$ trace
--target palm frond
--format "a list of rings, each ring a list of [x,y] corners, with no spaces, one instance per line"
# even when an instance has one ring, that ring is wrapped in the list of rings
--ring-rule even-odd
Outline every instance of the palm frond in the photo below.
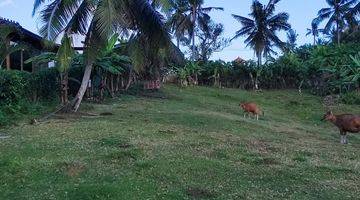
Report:
[[[46,5],[45,9],[41,11],[40,17],[43,24],[40,30],[41,35],[42,35],[49,40],[54,40],[58,35],[64,31],[64,29],[67,25],[69,18],[71,18],[76,11],[79,5],[80,0],[54,0],[54,1],[47,5]]]

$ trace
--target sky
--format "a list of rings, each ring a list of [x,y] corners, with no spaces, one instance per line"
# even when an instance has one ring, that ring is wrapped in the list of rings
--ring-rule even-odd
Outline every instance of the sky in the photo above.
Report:
[[[306,36],[306,31],[310,26],[311,20],[316,17],[318,11],[322,8],[327,7],[326,0],[281,0],[276,8],[276,12],[285,12],[289,13],[290,17],[289,21],[295,31],[299,34],[297,43],[300,45],[313,42],[311,36]],[[230,14],[245,16],[249,15],[252,0],[205,0],[205,6],[210,6],[223,7],[225,11],[214,11],[209,14],[215,22],[224,24],[225,29],[224,33],[224,37],[228,38],[232,38],[237,30],[241,29],[241,25]],[[37,34],[41,24],[37,17],[38,16],[32,17],[33,0],[0,0],[0,17],[7,18],[18,22],[25,28]],[[252,50],[246,47],[244,43],[244,38],[240,38],[232,41],[231,45],[219,52],[214,53],[211,59],[215,60],[220,59],[227,61],[231,61],[239,57],[246,59],[255,59],[255,56]],[[285,33],[278,33],[283,40],[286,40]],[[265,4],[269,1],[267,0],[258,0]]]

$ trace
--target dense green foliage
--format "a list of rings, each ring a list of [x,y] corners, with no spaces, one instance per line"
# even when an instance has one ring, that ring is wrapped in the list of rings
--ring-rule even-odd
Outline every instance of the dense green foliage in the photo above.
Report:
[[[236,61],[228,63],[221,61],[200,62],[195,65],[200,67],[194,68],[193,63],[175,69],[182,84],[184,80],[197,74],[199,84],[220,87],[229,87],[247,89],[253,89],[257,83],[260,89],[286,89],[291,88],[300,89],[307,89],[315,94],[320,95],[338,94],[345,95],[346,93],[359,90],[360,80],[360,45],[356,44],[341,44],[343,45],[307,46],[302,46],[275,59],[270,60],[261,66],[257,66],[255,62],[251,61]],[[344,101],[347,102],[357,102],[356,100]],[[352,98],[357,98],[352,95]]]
[[[180,88],[168,85],[159,93],[148,93],[144,96],[126,96],[108,101],[104,104],[83,104],[82,111],[96,113],[113,112],[111,116],[90,117],[78,115],[64,115],[36,126],[26,125],[0,130],[8,135],[9,139],[0,139],[0,199],[77,199],[81,200],[128,199],[257,199],[358,199],[360,192],[359,184],[360,135],[349,134],[349,146],[339,145],[339,134],[330,123],[321,122],[320,118],[325,111],[318,96],[306,94],[300,95],[295,91],[273,91],[255,92],[232,89],[223,89],[200,87]],[[238,105],[240,101],[258,101],[267,114],[258,121],[244,117]],[[333,112],[360,112],[360,106],[341,105]]]
[[[26,114],[30,112],[30,110],[35,109],[38,104],[42,104],[39,102],[50,102],[56,100],[58,96],[58,71],[50,69],[31,74],[27,72],[14,71],[10,71],[0,70],[0,125],[4,125],[13,123],[13,120],[17,118],[19,115]]]

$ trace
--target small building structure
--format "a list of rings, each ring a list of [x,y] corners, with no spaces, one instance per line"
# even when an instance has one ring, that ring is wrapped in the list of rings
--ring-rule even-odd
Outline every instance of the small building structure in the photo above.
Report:
[[[34,66],[32,63],[26,64],[25,63],[26,60],[32,57],[40,54],[45,51],[49,51],[50,50],[45,48],[44,41],[42,37],[24,28],[18,23],[14,21],[0,17],[0,28],[12,28],[13,30],[6,40],[7,45],[20,44],[26,47],[23,50],[15,52],[7,56],[5,61],[1,67],[2,68],[33,72],[40,69],[42,67],[48,67],[46,66]]]

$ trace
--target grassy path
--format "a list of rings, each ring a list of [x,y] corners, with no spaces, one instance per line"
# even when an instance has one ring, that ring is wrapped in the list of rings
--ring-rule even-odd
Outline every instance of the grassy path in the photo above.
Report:
[[[161,94],[162,98],[124,96],[101,105],[86,105],[81,109],[96,113],[111,112],[115,115],[95,117],[68,116],[64,119],[54,119],[46,123],[34,126],[28,125],[10,128],[0,131],[12,137],[0,140],[0,199],[272,199],[355,199],[360,197],[360,135],[349,135],[350,145],[340,145],[337,130],[329,124],[319,121],[324,111],[318,97],[307,95],[300,96],[294,91],[268,91],[261,93],[254,93],[230,89],[194,88],[181,89],[174,86],[167,86]],[[265,109],[265,116],[259,121],[244,119],[238,106],[239,101],[257,101]],[[336,111],[360,113],[360,106],[340,106]]]

